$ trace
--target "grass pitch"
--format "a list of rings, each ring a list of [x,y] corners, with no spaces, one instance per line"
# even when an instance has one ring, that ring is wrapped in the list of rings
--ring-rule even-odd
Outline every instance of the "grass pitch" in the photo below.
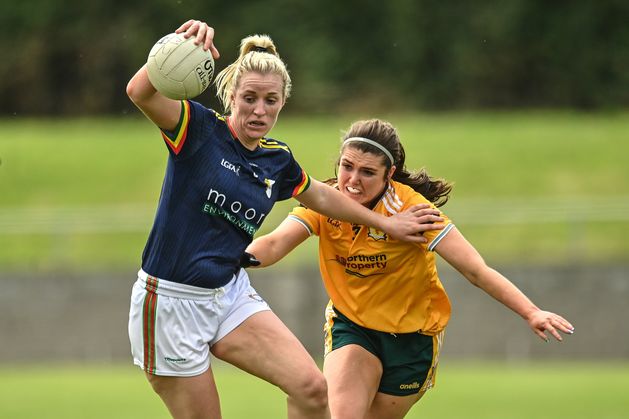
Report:
[[[438,376],[437,387],[429,391],[406,418],[419,418],[546,419],[616,419],[626,418],[629,411],[629,399],[625,396],[629,383],[629,365],[626,361],[617,363],[547,363],[513,364],[448,362],[444,360]],[[33,366],[11,367],[0,367],[0,417],[15,419],[37,418],[56,419],[107,419],[170,418],[160,399],[153,392],[139,369],[129,366]],[[227,419],[273,419],[286,417],[284,394],[271,385],[226,365],[218,365],[215,371],[222,405],[223,417]]]

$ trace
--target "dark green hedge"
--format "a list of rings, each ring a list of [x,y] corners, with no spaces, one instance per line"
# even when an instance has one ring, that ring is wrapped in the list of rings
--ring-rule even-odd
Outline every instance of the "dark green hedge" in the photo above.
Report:
[[[294,78],[294,93],[288,110],[323,112],[364,109],[412,109],[429,110],[555,107],[594,110],[627,107],[629,96],[629,2],[621,0],[573,1],[509,0],[454,2],[430,0],[396,0],[386,1],[328,0],[306,1],[282,0],[249,1],[131,0],[65,0],[21,0],[2,2],[0,9],[0,115],[52,115],[119,114],[133,110],[124,93],[127,80],[144,61],[152,43],[190,17],[206,20],[217,29],[216,43],[223,56],[217,64],[219,70],[234,59],[240,39],[250,33],[269,33],[274,39]],[[202,101],[215,107],[216,99],[210,94],[204,94]]]

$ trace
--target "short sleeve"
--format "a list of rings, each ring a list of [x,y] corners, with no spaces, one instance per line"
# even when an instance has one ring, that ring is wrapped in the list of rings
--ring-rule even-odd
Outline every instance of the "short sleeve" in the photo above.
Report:
[[[311,179],[307,173],[305,172],[294,158],[292,152],[288,151],[290,157],[288,163],[285,167],[284,174],[284,180],[281,185],[278,200],[285,200],[296,196],[304,192],[310,187]]]
[[[287,218],[299,223],[308,231],[310,235],[320,235],[320,222],[321,216],[316,212],[303,206],[299,206],[294,208],[289,214]]]
[[[172,131],[159,129],[171,155],[176,159],[182,159],[192,155],[199,149],[204,139],[206,139],[208,131],[213,129],[216,124],[217,118],[217,114],[213,111],[196,102],[185,100],[181,102],[181,112],[179,121],[176,128]]]
[[[446,226],[440,230],[431,230],[423,232],[422,235],[427,239],[427,243],[420,244],[421,247],[425,247],[429,251],[433,251],[440,241],[450,232],[454,225],[450,219],[440,210],[440,217],[445,220],[441,223]],[[405,205],[404,210],[414,205],[421,204],[430,204],[433,209],[438,209],[436,206],[420,194],[414,194],[413,198]]]

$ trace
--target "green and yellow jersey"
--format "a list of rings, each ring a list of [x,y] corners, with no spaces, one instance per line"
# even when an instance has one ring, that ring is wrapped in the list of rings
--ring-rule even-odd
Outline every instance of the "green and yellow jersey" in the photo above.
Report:
[[[310,233],[319,236],[319,265],[324,285],[335,308],[357,324],[371,329],[393,333],[405,333],[418,332],[428,335],[435,335],[444,329],[450,318],[451,308],[449,300],[437,274],[434,248],[453,226],[448,218],[442,215],[447,226],[442,230],[428,231],[422,234],[428,239],[428,243],[414,243],[398,241],[372,227],[354,225],[327,217],[305,207],[297,207],[289,214],[289,218],[301,223]],[[401,212],[414,205],[430,202],[407,185],[392,181],[372,211],[388,216]]]

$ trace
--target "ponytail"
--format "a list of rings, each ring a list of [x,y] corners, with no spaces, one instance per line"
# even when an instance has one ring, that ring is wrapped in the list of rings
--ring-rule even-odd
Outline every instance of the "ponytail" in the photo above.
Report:
[[[281,59],[271,38],[267,35],[251,35],[242,40],[240,46],[240,53],[238,59],[221,71],[216,77],[215,82],[217,89],[217,96],[223,105],[225,113],[229,113],[231,109],[231,99],[234,92],[238,86],[242,76],[249,72],[256,72],[262,74],[277,74],[282,78],[283,84],[283,100],[286,100],[290,95],[292,84],[285,64]]]

